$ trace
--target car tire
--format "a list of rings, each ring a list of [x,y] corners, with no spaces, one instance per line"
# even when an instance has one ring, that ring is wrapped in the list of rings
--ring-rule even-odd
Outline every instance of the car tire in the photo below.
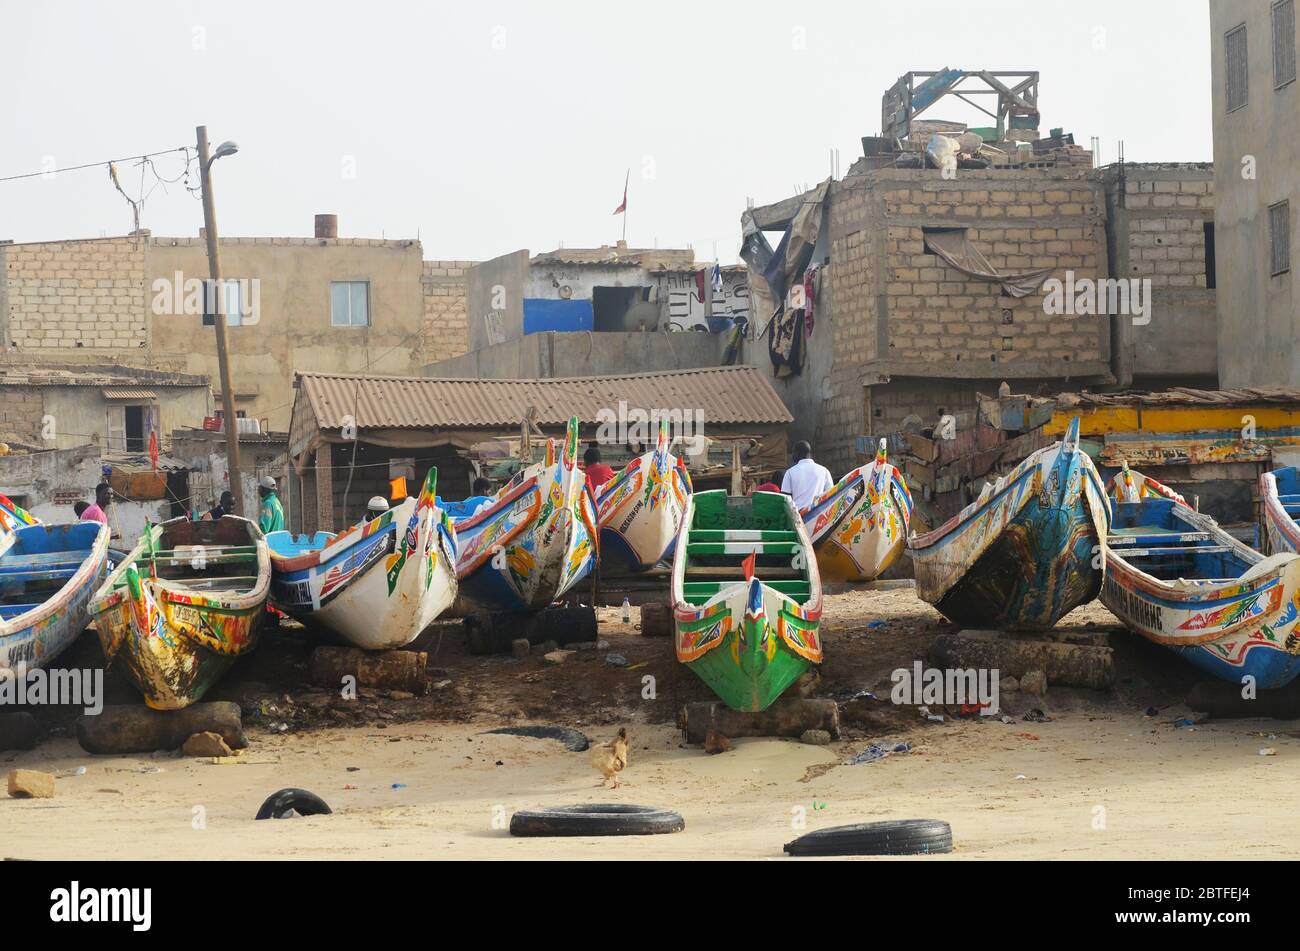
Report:
[[[621,836],[665,834],[679,832],[685,828],[684,818],[676,812],[656,808],[626,804],[587,804],[517,812],[511,817],[510,835],[522,837],[570,836]]]
[[[834,827],[813,832],[787,843],[783,851],[793,856],[913,855],[947,853],[953,850],[951,827],[947,822],[932,820],[901,820]]]

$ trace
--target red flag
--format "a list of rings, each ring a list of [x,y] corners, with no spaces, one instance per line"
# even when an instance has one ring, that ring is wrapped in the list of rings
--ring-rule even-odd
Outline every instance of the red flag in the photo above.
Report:
[[[159,451],[156,432],[150,431],[149,454],[152,464],[152,468],[155,473],[158,471]]]
[[[617,207],[613,213],[615,215],[626,213],[628,198],[628,185],[630,181],[630,168],[625,181],[625,189],[622,203]]]
[[[746,582],[752,580],[755,574],[756,558],[758,553],[756,549],[742,562],[745,573]]]

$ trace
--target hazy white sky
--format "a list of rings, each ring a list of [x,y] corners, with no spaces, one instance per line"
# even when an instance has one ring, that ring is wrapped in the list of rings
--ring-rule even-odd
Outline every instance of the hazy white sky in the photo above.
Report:
[[[452,2],[235,0],[0,1],[0,177],[194,144],[194,126],[207,123],[213,144],[235,138],[242,152],[215,165],[218,225],[225,236],[310,235],[315,212],[338,213],[342,237],[421,237],[427,258],[485,259],[520,247],[538,251],[610,243],[620,237],[621,219],[612,216],[631,168],[629,242],[641,246],[694,246],[698,257],[734,260],[745,199],[772,202],[828,175],[830,148],[839,148],[843,170],[861,153],[860,137],[880,130],[880,94],[906,70],[943,68],[1040,69],[1043,129],[1062,126],[1082,144],[1099,135],[1107,163],[1122,138],[1129,161],[1211,160],[1208,15],[1205,0],[1014,0],[826,0],[655,0],[651,2]],[[24,241],[122,234],[131,229],[130,210],[101,168],[0,184],[0,237]],[[156,235],[194,235],[201,224],[201,206],[178,184],[149,195],[141,222]],[[928,118],[974,118],[956,103],[937,107]],[[121,165],[124,188],[139,193],[139,167]],[[183,163],[174,156],[156,162],[162,176],[178,174]]]

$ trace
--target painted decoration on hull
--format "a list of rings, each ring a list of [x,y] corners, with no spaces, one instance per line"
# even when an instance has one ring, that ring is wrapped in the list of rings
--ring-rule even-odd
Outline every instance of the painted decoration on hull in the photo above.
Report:
[[[1108,486],[1114,509],[1107,553],[1107,577],[1102,602],[1130,629],[1153,642],[1168,647],[1205,672],[1238,684],[1250,677],[1258,689],[1277,689],[1291,683],[1300,672],[1300,556],[1287,551],[1266,557],[1243,544],[1221,528],[1214,519],[1189,507],[1180,495],[1141,473],[1128,473],[1126,468]],[[1129,482],[1149,486],[1150,492],[1133,494]]]
[[[6,496],[0,493],[0,537],[1,537],[22,527],[40,524],[40,520],[19,506]]]
[[[457,545],[451,521],[435,503],[437,470],[430,469],[419,498],[410,498],[377,517],[335,536],[323,532],[312,538],[296,538],[284,531],[268,536],[273,571],[272,600],[282,611],[306,624],[318,625],[357,647],[372,650],[398,649],[410,643],[455,601],[457,586],[455,571]]]
[[[730,499],[723,491],[690,495],[675,550],[672,581],[677,659],[691,668],[731,708],[750,712],[766,709],[799,677],[824,659],[819,630],[822,607],[820,576],[803,523],[788,496],[765,493]]]
[[[1078,447],[1079,419],[1072,420],[1064,442],[1034,453],[1008,475],[985,487],[979,499],[939,529],[910,540],[909,548],[915,564],[918,595],[955,623],[978,627],[1027,631],[1048,629],[1075,608],[1092,600],[1100,593],[1105,570],[1104,553],[1109,515],[1104,487],[1093,463]]]
[[[823,582],[867,582],[876,580],[895,563],[905,549],[910,529],[913,501],[902,473],[887,461],[886,441],[881,439],[874,463],[851,472],[825,495],[802,513],[818,562]]]
[[[1260,488],[1262,515],[1262,537],[1268,553],[1300,553],[1300,524],[1296,523],[1300,515],[1300,474],[1295,467],[1287,467],[1261,475]]]
[[[109,526],[94,522],[81,522],[68,525],[49,526],[41,524],[24,525],[0,537],[0,675],[47,667],[64,649],[71,645],[90,623],[88,603],[103,579],[108,553],[110,533]]]
[[[661,420],[656,449],[634,459],[608,483],[601,487],[596,505],[600,530],[600,544],[604,568],[622,567],[634,573],[649,570],[671,555],[691,488],[691,480],[683,462],[671,453],[669,420]]]
[[[182,517],[147,527],[140,541],[94,595],[89,606],[108,665],[123,667],[152,709],[179,709],[199,700],[242,654],[256,646],[272,577],[265,537],[253,522],[231,515],[212,521],[194,522]]]
[[[590,573],[597,557],[598,536],[595,503],[577,463],[579,423],[575,416],[569,422],[563,447],[557,448],[553,441],[548,441],[546,461],[523,469],[491,504],[472,517],[453,523],[460,548],[457,569],[461,595],[471,605],[482,610],[534,612],[544,609]]]

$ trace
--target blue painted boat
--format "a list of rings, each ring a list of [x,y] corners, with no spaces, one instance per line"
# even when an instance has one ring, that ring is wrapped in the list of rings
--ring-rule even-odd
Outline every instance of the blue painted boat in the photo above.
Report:
[[[68,525],[27,525],[0,536],[0,670],[16,671],[46,667],[91,624],[87,604],[104,577],[110,534],[109,526],[94,522],[81,522]]]
[[[909,540],[909,550],[915,564],[918,595],[955,623],[973,627],[1007,630],[1048,630],[1073,609],[1094,599],[1101,590],[1104,571],[1103,545],[1110,520],[1104,485],[1090,458],[1079,447],[1079,419],[1073,419],[1062,442],[1034,453],[1006,476],[986,486],[977,500],[940,528]]]
[[[1126,469],[1110,483],[1113,511],[1106,555],[1107,571],[1101,601],[1134,632],[1174,651],[1209,674],[1238,684],[1251,680],[1257,689],[1276,689],[1291,683],[1300,672],[1300,555],[1287,551],[1267,557],[1236,540],[1207,515],[1194,511],[1179,495],[1154,480]]]
[[[1300,524],[1296,523],[1300,515],[1300,474],[1296,467],[1289,467],[1266,473],[1261,476],[1261,497],[1263,521],[1263,535],[1268,553],[1276,554],[1285,552],[1300,553]]]

